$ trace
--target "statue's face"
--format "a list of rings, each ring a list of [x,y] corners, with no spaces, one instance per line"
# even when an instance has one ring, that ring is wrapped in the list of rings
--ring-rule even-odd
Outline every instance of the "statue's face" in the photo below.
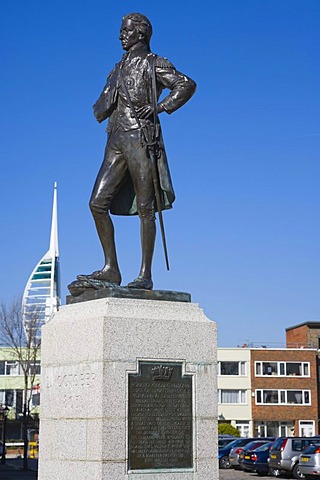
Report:
[[[129,19],[124,19],[121,26],[119,39],[120,39],[123,49],[127,51],[133,46],[141,40],[141,36],[135,24]]]

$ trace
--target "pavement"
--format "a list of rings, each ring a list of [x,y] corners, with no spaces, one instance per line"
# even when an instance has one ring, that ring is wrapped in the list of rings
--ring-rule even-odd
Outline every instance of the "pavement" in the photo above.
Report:
[[[22,459],[8,459],[5,466],[0,464],[0,480],[37,480],[37,470],[38,464],[37,460],[29,459],[28,461],[30,470],[26,471],[22,471]],[[247,473],[239,470],[229,469],[219,469],[219,480],[254,480],[259,478],[257,474],[251,473]]]
[[[261,478],[266,478],[267,480],[267,477],[259,477],[256,473],[252,473],[246,472],[240,470],[236,470],[231,468],[232,469],[219,469],[219,480],[257,480]]]
[[[37,468],[38,464],[37,460],[29,459],[28,460],[29,471],[22,470],[22,465],[23,459],[7,459],[5,465],[0,465],[0,479],[3,480],[37,480]]]

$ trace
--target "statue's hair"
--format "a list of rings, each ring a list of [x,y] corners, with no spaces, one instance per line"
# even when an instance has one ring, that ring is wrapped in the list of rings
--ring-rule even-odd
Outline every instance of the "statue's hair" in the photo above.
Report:
[[[144,15],[139,13],[131,13],[125,16],[124,15],[123,20],[127,19],[132,21],[132,22],[136,24],[139,30],[143,35],[148,45],[150,44],[150,40],[152,35],[152,27],[151,23],[148,18]]]

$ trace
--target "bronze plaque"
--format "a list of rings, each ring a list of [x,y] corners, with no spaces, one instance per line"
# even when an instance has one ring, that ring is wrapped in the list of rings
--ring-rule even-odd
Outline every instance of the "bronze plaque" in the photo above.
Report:
[[[139,361],[139,372],[135,374],[129,374],[128,437],[128,470],[153,469],[184,469],[193,467],[193,439],[192,406],[192,375],[182,375],[182,363],[154,362]]]

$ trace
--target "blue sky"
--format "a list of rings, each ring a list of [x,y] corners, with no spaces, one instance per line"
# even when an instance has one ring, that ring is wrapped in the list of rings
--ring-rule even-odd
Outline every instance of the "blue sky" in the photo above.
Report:
[[[320,319],[319,290],[320,279],[319,178],[319,34],[320,0],[237,0],[168,2],[56,0],[13,0],[0,5],[1,76],[0,81],[1,110],[0,151],[2,168],[0,249],[1,255],[0,298],[6,302],[21,293],[34,266],[48,248],[54,180],[58,182],[59,233],[61,260],[63,302],[67,291],[66,286],[80,273],[88,273],[102,266],[102,254],[88,206],[89,197],[101,162],[106,138],[104,128],[95,121],[91,107],[99,95],[109,71],[122,55],[118,34],[122,16],[133,11],[144,13],[153,23],[152,51],[168,57],[177,68],[195,79],[199,87],[191,101],[171,116],[161,115],[166,146],[177,199],[172,210],[164,213],[171,268],[170,272],[166,271],[159,237],[156,246],[153,276],[156,289],[186,291],[218,325],[220,346],[234,346],[249,343],[279,345],[285,342],[285,328],[304,321]],[[115,217],[119,261],[125,284],[136,277],[140,263],[139,222],[137,218]]]

